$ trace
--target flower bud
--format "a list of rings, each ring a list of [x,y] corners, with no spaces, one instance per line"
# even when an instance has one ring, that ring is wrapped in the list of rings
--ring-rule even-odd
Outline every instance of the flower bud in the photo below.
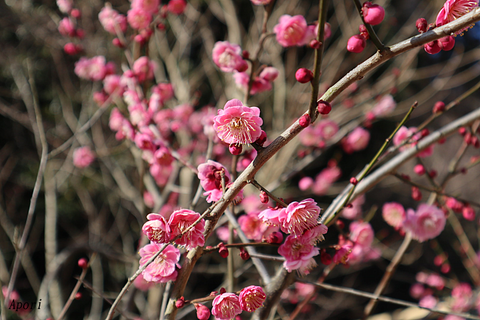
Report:
[[[357,185],[358,184],[358,180],[354,177],[351,177],[350,179],[350,183],[353,185]]]
[[[241,144],[237,144],[233,143],[234,144],[230,144],[229,149],[230,153],[233,155],[240,155],[242,152],[242,146]]]
[[[240,252],[239,254],[242,260],[248,260],[250,257],[249,253],[243,248],[240,248]]]
[[[71,16],[77,19],[79,19],[81,16],[81,11],[78,9],[72,9],[70,13]]]
[[[310,124],[311,119],[310,118],[309,114],[305,114],[300,117],[299,122],[300,126],[302,126],[304,128],[309,126]]]
[[[263,146],[264,142],[265,143],[267,139],[267,135],[266,135],[265,131],[262,130],[260,137],[255,141],[255,143],[261,146]]]
[[[295,76],[296,80],[301,83],[306,83],[310,82],[313,78],[313,72],[306,68],[300,68],[296,71]]]
[[[330,113],[332,109],[331,104],[327,102],[322,100],[318,102],[317,107],[318,112],[323,115],[326,115]]]
[[[473,208],[468,205],[465,205],[462,210],[462,214],[465,219],[469,221],[471,221],[475,220],[475,212]]]
[[[452,36],[445,36],[447,37],[440,38],[438,41],[438,43],[442,50],[447,51],[449,51],[453,49],[455,44],[455,38]]]
[[[370,2],[365,2],[363,6],[362,11],[364,19],[365,22],[371,25],[376,25],[380,24],[383,20],[385,16],[385,11],[383,7],[377,4],[373,4]]]
[[[267,243],[274,244],[278,244],[282,243],[283,239],[283,235],[281,232],[277,231],[276,232],[272,232],[268,237],[267,239]]]
[[[441,47],[439,45],[437,40],[432,41],[424,45],[424,50],[429,54],[436,54],[441,51]]]
[[[428,24],[426,19],[424,18],[418,18],[416,22],[416,27],[418,31],[418,32],[423,33],[427,31]]]
[[[445,103],[441,101],[437,101],[434,106],[433,108],[433,112],[434,114],[444,112],[445,110]]]
[[[228,257],[229,253],[228,248],[223,244],[222,243],[219,247],[219,253],[222,258],[224,258]]]
[[[185,305],[185,300],[183,296],[180,297],[180,298],[175,301],[175,304],[176,308],[180,309],[181,308]]]
[[[310,41],[309,46],[313,49],[319,49],[321,46],[322,44],[323,43],[315,39],[314,39]]]
[[[351,37],[350,38],[347,43],[347,49],[349,52],[358,53],[362,52],[364,49],[366,45],[366,40],[364,36],[362,35],[355,35]]]
[[[197,318],[200,320],[208,320],[210,317],[211,313],[209,308],[202,304],[194,304],[195,308],[196,308]]]
[[[321,252],[320,259],[322,264],[326,265],[330,265],[331,264],[333,260],[330,254],[327,253],[325,249],[322,249]]]
[[[263,203],[268,203],[269,201],[269,197],[265,191],[261,191],[259,197],[260,197],[260,201]]]
[[[412,186],[411,190],[412,194],[412,199],[416,201],[420,201],[422,198],[422,194],[418,187]]]
[[[88,267],[88,263],[86,259],[84,258],[82,258],[78,260],[78,266],[82,268],[82,269],[86,269]]]
[[[77,300],[81,299],[82,297],[82,293],[78,292],[75,294],[75,295],[74,299]]]
[[[421,164],[417,164],[414,168],[414,172],[418,175],[420,176],[424,174],[425,174],[426,171],[423,165]]]

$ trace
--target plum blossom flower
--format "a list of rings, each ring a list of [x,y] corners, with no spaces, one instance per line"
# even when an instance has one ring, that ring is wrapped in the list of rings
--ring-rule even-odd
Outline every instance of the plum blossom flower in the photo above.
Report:
[[[269,226],[259,217],[259,213],[255,211],[252,211],[247,214],[243,215],[238,218],[238,222],[242,231],[244,232],[248,239],[251,239],[255,241],[261,241],[263,236],[267,237],[269,233],[273,232],[278,230],[278,227],[271,227],[267,235],[266,233]]]
[[[130,26],[134,29],[140,30],[145,29],[147,28],[152,20],[152,14],[138,7],[129,10],[127,14],[127,20]]]
[[[84,168],[89,166],[95,159],[95,155],[88,146],[86,146],[75,149],[73,155],[73,163],[76,167],[80,168]]]
[[[443,230],[445,226],[446,220],[445,213],[435,206],[426,204],[420,204],[417,210],[409,209],[407,212],[407,216],[403,226],[404,230],[412,233],[412,237],[420,242],[437,237]]]
[[[414,141],[412,143],[408,143],[400,147],[398,150],[403,151],[415,145],[417,141],[421,139],[421,133],[416,133],[418,128],[414,127],[409,128],[402,126],[397,132],[394,137],[393,140],[394,145],[397,146],[404,144],[409,138]],[[417,156],[422,158],[427,157],[433,154],[433,149],[434,145],[430,145],[430,146],[420,151]]]
[[[239,298],[235,293],[224,293],[219,295],[213,300],[212,305],[212,314],[219,320],[229,320],[233,318],[237,315],[241,313],[242,311],[240,303]]]
[[[111,34],[116,35],[116,27],[123,32],[125,32],[127,28],[127,21],[125,16],[119,13],[115,10],[108,6],[103,7],[98,16],[100,22],[105,30]]]
[[[313,199],[309,198],[299,202],[293,202],[279,212],[278,219],[281,224],[282,231],[298,236],[302,235],[304,231],[313,228],[318,225],[317,219],[318,219],[321,210]]]
[[[472,300],[473,296],[472,295],[472,290],[471,286],[467,283],[458,283],[453,289],[451,293],[451,294],[453,298],[452,306],[452,310],[459,312],[467,311],[470,307],[471,306],[473,301]]]
[[[176,15],[179,15],[183,13],[184,12],[187,5],[186,1],[184,0],[170,0],[168,3],[167,7],[168,11]]]
[[[214,119],[214,127],[220,139],[226,143],[231,144],[247,144],[252,143],[260,137],[262,131],[261,128],[263,121],[260,115],[260,109],[256,107],[250,107],[244,106],[240,100],[232,99],[227,102],[223,110],[218,110],[218,115]]]
[[[251,0],[251,2],[255,5],[265,5],[269,4],[272,0]]]
[[[150,12],[155,13],[159,10],[158,9],[160,1],[158,0],[133,0],[131,4],[131,7],[134,8],[138,8],[146,12]]]
[[[172,245],[168,245],[163,251],[142,273],[143,276],[146,281],[158,283],[165,283],[169,281],[175,281],[178,273],[176,269],[180,256],[180,251]],[[140,249],[139,253],[141,257],[140,262],[140,266],[142,266],[154,255],[161,250],[162,246],[161,244],[154,243],[150,243]]]
[[[374,107],[373,106],[372,112],[375,117],[384,117],[388,115],[395,109],[396,105],[396,103],[391,95],[387,95],[383,96]]]
[[[360,151],[366,148],[369,142],[370,138],[370,134],[366,129],[359,127],[357,127],[351,132],[350,133],[342,142],[343,149],[348,153],[352,153],[356,151]]]
[[[230,180],[230,174],[223,165],[217,162],[210,160],[206,161],[208,162],[198,165],[198,176],[201,185],[206,192],[204,195],[208,195],[207,202],[217,201],[221,198],[222,192],[222,170],[224,173],[225,184],[228,184]]]
[[[239,299],[242,310],[249,312],[253,312],[262,306],[266,298],[266,294],[261,287],[252,285],[242,289],[239,295]]]
[[[242,58],[242,50],[240,46],[236,44],[232,44],[227,41],[220,41],[216,42],[212,51],[212,58],[215,64],[224,72],[231,72],[235,71],[242,72],[247,70],[248,66],[247,62]]]
[[[155,243],[166,243],[170,241],[171,237],[171,230],[169,225],[163,216],[159,214],[151,213],[147,215],[148,221],[143,225],[142,229],[143,233],[147,236],[149,240]]]
[[[181,234],[188,228],[199,218],[200,218],[200,214],[191,210],[185,209],[181,209],[173,212],[169,219],[168,224],[171,229],[171,239]],[[205,220],[203,219],[194,226],[191,230],[186,233],[180,238],[175,241],[178,245],[185,246],[188,250],[192,250],[198,246],[203,246],[205,243],[204,235],[203,234],[205,227]]]
[[[101,56],[96,56],[90,59],[84,57],[80,58],[80,60],[75,63],[75,68],[74,73],[79,77],[87,80],[96,81],[103,80],[107,73],[105,57]]]
[[[441,26],[455,20],[471,11],[478,6],[478,0],[447,0],[442,8],[438,14],[436,20],[436,26]],[[456,32],[455,34],[461,34],[469,28],[467,27]]]
[[[296,46],[303,45],[304,38],[307,32],[307,23],[304,17],[300,15],[293,16],[287,15],[282,15],[279,20],[279,24],[275,25],[273,30],[276,34],[276,38],[279,44],[285,47]]]
[[[331,185],[341,176],[341,171],[339,167],[332,163],[328,167],[324,169],[319,173],[315,179],[315,182],[312,188],[313,193],[317,195],[322,195],[326,194]]]
[[[391,202],[389,203],[385,203],[382,208],[382,216],[386,222],[397,230],[401,228],[406,217],[405,210],[401,204],[395,202]]]
[[[363,194],[362,195],[358,197],[351,202],[352,207],[345,207],[342,211],[342,217],[345,217],[346,219],[355,220],[360,218],[361,217],[362,209],[361,207],[365,201],[365,198]]]
[[[133,71],[135,75],[140,83],[144,82],[145,80],[149,80],[153,79],[154,75],[154,72],[157,67],[157,65],[154,61],[150,60],[146,56],[142,56],[135,61],[133,65]]]
[[[314,268],[317,265],[313,257],[320,253],[319,249],[312,244],[310,237],[306,237],[302,236],[296,237],[293,235],[289,235],[286,239],[284,243],[278,248],[278,253],[287,259],[284,261],[283,265],[286,270],[290,272],[293,270],[298,270],[300,274],[309,274],[310,270]]]

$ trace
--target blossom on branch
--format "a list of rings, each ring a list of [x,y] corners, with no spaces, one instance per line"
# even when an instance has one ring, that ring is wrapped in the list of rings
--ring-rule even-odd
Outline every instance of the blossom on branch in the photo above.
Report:
[[[457,19],[471,11],[478,6],[478,0],[447,0],[442,8],[438,14],[436,20],[436,27],[441,26],[453,21]],[[457,35],[461,34],[470,27],[466,27],[454,33]]]
[[[263,121],[260,115],[260,109],[256,107],[250,107],[244,106],[240,100],[232,99],[227,102],[223,110],[218,110],[218,115],[214,119],[214,128],[221,140],[228,144],[247,144],[255,142],[260,136],[262,131],[261,128]]]
[[[443,230],[445,226],[446,220],[445,213],[435,206],[426,204],[420,204],[416,212],[412,209],[407,210],[407,216],[404,222],[404,230],[412,233],[412,237],[420,242],[437,237]]]
[[[227,41],[220,41],[216,42],[212,51],[212,58],[215,64],[224,72],[231,72],[235,71],[242,72],[247,70],[248,66],[247,62],[242,58],[242,50],[240,46],[236,44],[232,44]]]
[[[180,256],[180,251],[172,245],[168,245],[165,249],[142,273],[143,276],[146,281],[160,283],[165,283],[169,281],[175,281],[178,273],[176,269]],[[159,251],[160,251],[163,245],[155,243],[150,243],[140,249],[139,253],[141,257],[140,262],[140,266],[146,264],[149,259]]]
[[[229,320],[233,318],[237,315],[241,313],[242,311],[240,303],[239,298],[235,293],[224,293],[219,295],[213,300],[212,305],[212,314],[219,320]]]
[[[191,210],[185,209],[181,209],[173,212],[169,219],[168,224],[171,229],[171,237],[172,239],[183,233],[186,229],[190,227],[194,222],[200,218],[200,214]],[[205,227],[205,221],[206,220],[202,219],[189,231],[180,238],[174,242],[185,247],[190,251],[198,246],[203,246],[205,243],[205,239],[203,234]]]

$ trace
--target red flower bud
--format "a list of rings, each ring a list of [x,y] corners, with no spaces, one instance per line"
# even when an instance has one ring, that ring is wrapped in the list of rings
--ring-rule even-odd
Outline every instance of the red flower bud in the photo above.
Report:
[[[183,296],[180,297],[180,298],[176,300],[175,304],[176,308],[180,309],[181,308],[185,305],[185,300]]]
[[[239,254],[242,260],[248,260],[250,257],[249,253],[243,248],[240,248],[240,254]]]
[[[269,201],[269,197],[265,191],[261,191],[259,196],[260,198],[261,203],[268,203]]]
[[[88,261],[84,258],[82,258],[78,260],[78,266],[82,268],[82,269],[86,269],[88,266]]]
[[[304,128],[309,126],[310,124],[311,119],[310,118],[309,114],[305,114],[300,117],[299,122],[300,126],[304,127]]]
[[[228,248],[223,244],[222,243],[219,247],[219,253],[222,258],[224,258],[228,257],[229,253]]]
[[[421,164],[417,164],[414,168],[414,172],[418,175],[420,176],[424,174],[425,174],[426,171],[423,165]]]
[[[296,80],[301,83],[306,83],[310,82],[313,78],[313,72],[306,68],[300,68],[296,71],[295,76]]]
[[[230,144],[229,149],[230,153],[233,155],[240,155],[242,152],[242,145],[232,143],[234,144]]]
[[[433,41],[428,43],[424,45],[424,50],[429,54],[436,54],[441,51],[441,49],[440,45],[439,45],[437,40],[435,40]]]
[[[427,31],[428,24],[426,19],[424,18],[418,18],[416,22],[416,26],[417,30],[421,33],[423,33]]]
[[[412,192],[412,199],[416,201],[420,201],[422,198],[422,194],[419,189],[418,187],[412,186],[411,190]]]
[[[318,102],[317,106],[317,110],[320,114],[325,115],[329,114],[331,112],[332,108],[329,102],[327,102],[322,100]]]
[[[449,51],[453,49],[455,44],[455,38],[452,36],[448,36],[441,38],[438,41],[439,45],[443,51]]]
[[[281,232],[275,231],[277,232],[273,232],[268,236],[267,241],[267,243],[274,244],[278,244],[282,243],[283,239],[283,235]]]
[[[385,16],[385,11],[383,7],[378,5],[379,4],[373,4],[370,2],[365,2],[363,6],[362,11],[364,19],[365,22],[371,25],[376,25],[380,24],[383,20]]]
[[[350,178],[350,183],[353,185],[357,185],[358,184],[358,180],[354,177]]]
[[[265,143],[267,139],[267,135],[266,135],[265,131],[262,130],[260,137],[255,141],[255,143],[261,146],[263,146],[264,142]]]
[[[364,49],[366,45],[366,40],[364,36],[362,35],[355,35],[351,37],[350,37],[347,43],[347,49],[349,52],[358,53],[362,52]]]
[[[437,101],[434,106],[433,108],[433,112],[434,114],[444,112],[445,110],[445,103],[441,101]]]

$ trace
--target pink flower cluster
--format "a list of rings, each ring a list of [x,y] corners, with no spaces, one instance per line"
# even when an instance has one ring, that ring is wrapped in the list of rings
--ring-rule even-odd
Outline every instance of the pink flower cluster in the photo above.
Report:
[[[75,74],[80,78],[92,81],[99,81],[104,79],[108,75],[114,73],[115,66],[111,64],[107,65],[105,57],[101,56],[96,56],[92,58],[83,57],[75,63]]]
[[[167,222],[165,215],[152,213],[147,216],[148,221],[143,225],[142,230],[151,242],[160,244],[168,242],[185,232],[189,227],[191,229],[174,242],[177,244],[183,246],[189,250],[192,250],[198,246],[202,246],[206,243],[203,234],[205,227],[205,222],[202,218],[193,228],[190,227],[200,218],[200,214],[191,210],[185,209],[181,209],[173,212],[169,217]]]
[[[316,177],[315,180],[310,177],[306,177],[302,178],[299,182],[299,188],[303,191],[311,189],[314,194],[320,196],[326,194],[333,183],[339,179],[341,175],[341,170],[334,161],[331,161],[326,168],[321,171]]]
[[[327,227],[317,222],[321,210],[313,199],[306,199],[300,202],[292,202],[284,209],[270,208],[263,211],[258,215],[265,222],[271,225],[280,226],[282,231],[290,234],[282,245],[278,249],[279,254],[285,257],[284,267],[289,271],[296,270],[303,274],[308,274],[311,269],[317,265],[313,257],[319,254],[319,249],[314,246],[317,241],[324,239],[323,235],[328,231]]]
[[[261,287],[252,285],[241,290],[239,296],[234,293],[224,293],[216,296],[212,303],[212,313],[216,319],[223,320],[229,320],[240,314],[242,311],[253,312],[263,306],[266,296],[262,288]]]
[[[412,147],[416,145],[421,138],[423,137],[421,132],[417,133],[417,127],[412,127],[408,128],[403,125],[397,132],[393,138],[393,142],[395,146],[400,146],[399,150],[402,151]],[[433,149],[434,145],[430,145],[430,146],[420,151],[417,155],[419,157],[427,157],[433,154]]]
[[[323,119],[319,121],[314,125],[311,125],[305,128],[299,135],[301,143],[305,146],[310,147],[323,147],[327,141],[333,138],[339,129],[337,123],[331,120],[327,119]]]
[[[408,209],[406,213],[402,205],[394,202],[384,204],[382,211],[382,215],[386,222],[398,230],[400,229],[404,232],[410,232],[413,238],[421,242],[437,237],[444,229],[446,221],[446,217],[442,210],[435,206],[426,204],[420,204],[415,212],[413,209]]]
[[[276,35],[277,42],[284,47],[297,46],[303,46],[310,43],[313,40],[317,38],[317,28],[318,22],[312,25],[308,25],[304,17],[300,15],[293,16],[287,15],[282,15],[279,19],[278,24],[274,26],[273,30]],[[329,24],[325,24],[324,39],[330,38],[331,33]]]
[[[277,78],[278,74],[278,70],[273,67],[265,67],[259,74],[258,76],[254,76],[251,87],[250,91],[250,95],[254,95],[258,93],[264,92],[272,89],[272,85],[273,81]],[[246,92],[248,88],[250,79],[250,75],[246,72],[234,72],[233,77],[237,86],[241,89]]]
[[[109,6],[103,7],[98,16],[100,22],[104,29],[111,34],[116,35],[118,31],[125,32],[127,28],[127,21],[126,17],[115,10]]]

